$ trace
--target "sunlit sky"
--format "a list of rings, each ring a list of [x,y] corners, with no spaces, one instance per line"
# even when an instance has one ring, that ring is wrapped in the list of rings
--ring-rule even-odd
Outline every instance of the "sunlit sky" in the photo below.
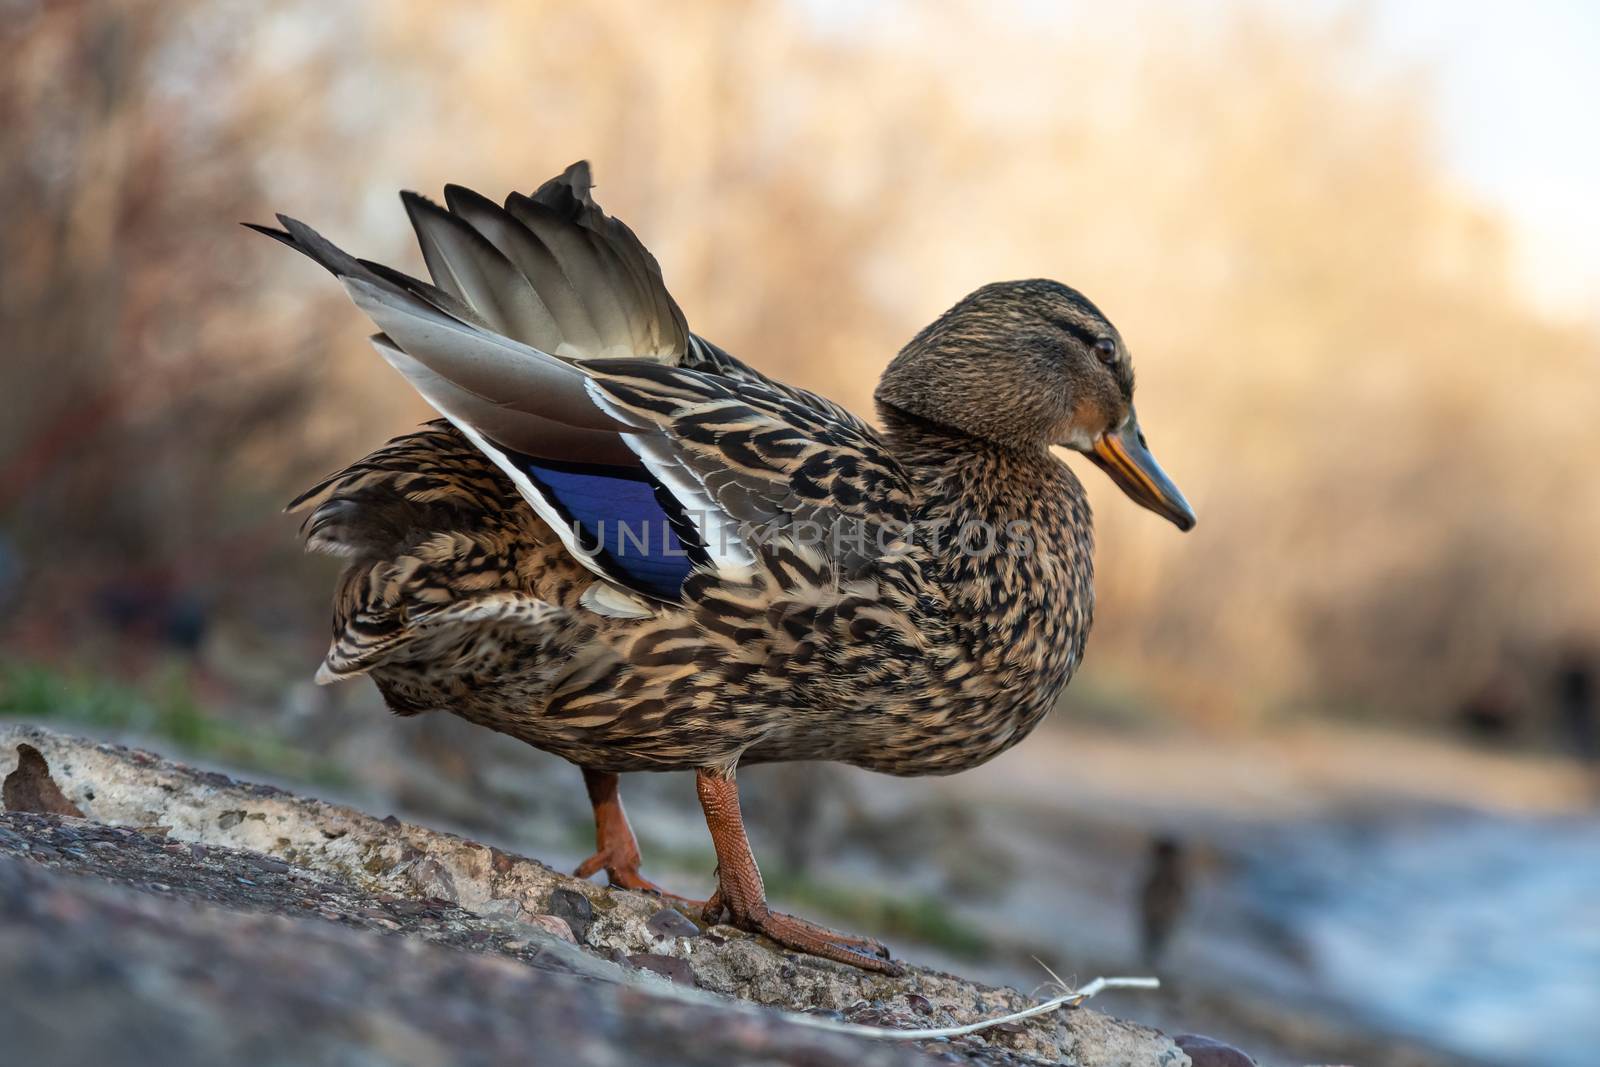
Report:
[[[1388,0],[1367,6],[1380,45],[1400,62],[1421,63],[1432,74],[1447,163],[1469,190],[1505,215],[1516,230],[1519,278],[1548,309],[1600,322],[1600,65],[1600,4],[1581,0]]]
[[[1467,196],[1498,214],[1511,227],[1517,283],[1547,313],[1584,320],[1600,329],[1600,135],[1600,1],[1576,0],[1256,0],[1261,7],[1315,20],[1350,12],[1360,16],[1378,51],[1377,59],[1419,76],[1431,90],[1444,164]],[[1221,18],[1240,8],[1240,0],[1171,0]]]
[[[1137,33],[1139,21],[1168,5],[1221,20],[1251,6],[1322,21],[1348,13],[1358,15],[1370,33],[1380,61],[1417,76],[1431,89],[1444,163],[1468,198],[1482,204],[1511,225],[1517,284],[1547,313],[1600,325],[1600,134],[1600,0],[1151,0],[1130,10],[1089,0],[1019,0],[1016,8],[996,5],[986,10],[996,18],[1030,17],[1061,24],[1113,23],[1119,32]],[[823,22],[842,25],[867,17],[853,0],[796,0]]]

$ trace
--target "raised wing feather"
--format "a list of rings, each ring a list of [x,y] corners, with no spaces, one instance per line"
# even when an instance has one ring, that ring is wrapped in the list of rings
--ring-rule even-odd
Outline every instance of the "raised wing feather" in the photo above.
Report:
[[[871,429],[849,412],[811,393],[777,383],[689,332],[655,261],[626,226],[603,213],[591,198],[587,164],[578,164],[530,196],[509,196],[504,209],[459,186],[447,189],[448,210],[410,193],[404,198],[434,284],[349,256],[302,223],[280,216],[284,230],[258,228],[329,268],[383,332],[373,338],[379,353],[507,475],[576,559],[609,582],[655,600],[674,602],[693,568],[721,572],[746,567],[768,537],[809,545],[852,570],[868,564],[906,521],[910,490],[905,476]]]

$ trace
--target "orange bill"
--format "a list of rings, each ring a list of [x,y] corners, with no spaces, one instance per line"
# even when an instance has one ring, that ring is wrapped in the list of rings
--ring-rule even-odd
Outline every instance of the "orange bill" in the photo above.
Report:
[[[1165,473],[1149,451],[1135,414],[1131,410],[1129,417],[1120,429],[1108,432],[1097,439],[1089,456],[1134,501],[1171,521],[1181,530],[1187,531],[1197,523],[1195,513],[1181,492]]]

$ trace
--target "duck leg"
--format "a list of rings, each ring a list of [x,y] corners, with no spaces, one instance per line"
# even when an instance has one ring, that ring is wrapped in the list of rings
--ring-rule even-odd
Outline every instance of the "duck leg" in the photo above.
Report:
[[[638,845],[621,802],[618,775],[582,768],[585,784],[594,812],[596,832],[596,851],[574,871],[576,877],[587,878],[604,868],[609,884],[614,887],[649,893],[658,896],[687,915],[696,913],[706,908],[706,902],[682,897],[664,890],[643,876],[639,870],[641,859]]]
[[[697,774],[697,791],[716,852],[718,888],[705,910],[704,919],[714,923],[725,910],[734,926],[763,935],[788,948],[873,971],[896,974],[902,969],[889,958],[888,948],[873,940],[847,936],[799,918],[770,910],[767,904],[763,882],[751,851],[742,820],[736,783],[731,773],[702,768]]]
[[[638,845],[621,802],[618,775],[583,768],[584,781],[593,810],[596,834],[596,852],[581,863],[574,873],[577,878],[588,878],[603,868],[606,872],[610,885],[626,889],[659,893],[660,888],[641,875],[639,869],[641,859]]]

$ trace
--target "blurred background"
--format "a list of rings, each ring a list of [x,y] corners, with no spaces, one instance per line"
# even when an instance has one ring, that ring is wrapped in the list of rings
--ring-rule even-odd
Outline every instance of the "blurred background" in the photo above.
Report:
[[[1202,518],[1188,537],[1132,506],[1091,470],[1099,546],[1097,626],[1082,674],[1039,734],[989,767],[948,781],[903,783],[824,767],[760,768],[749,775],[757,847],[787,903],[891,939],[900,952],[1029,987],[1046,979],[1033,955],[1064,975],[1154,969],[1169,988],[1111,1003],[1120,1014],[1233,1038],[1271,1062],[1591,1064],[1600,1038],[1600,768],[1600,485],[1600,141],[1586,132],[1600,88],[1600,13],[1586,3],[883,3],[690,0],[670,5],[490,0],[468,3],[0,0],[0,618],[0,712],[123,737],[445,824],[564,862],[586,853],[587,807],[571,767],[457,721],[392,721],[367,683],[315,689],[336,563],[304,556],[282,504],[304,486],[430,414],[363,341],[370,326],[313,266],[237,226],[283,211],[310,221],[353,252],[423,272],[395,190],[529,190],[579,157],[594,161],[599,201],[644,237],[694,329],[762,368],[866,410],[878,371],[916,329],[980,283],[1047,275],[1082,289],[1116,321],[1137,359],[1141,422]],[[708,883],[712,865],[687,782],[670,775],[627,785],[654,876],[685,893]]]

